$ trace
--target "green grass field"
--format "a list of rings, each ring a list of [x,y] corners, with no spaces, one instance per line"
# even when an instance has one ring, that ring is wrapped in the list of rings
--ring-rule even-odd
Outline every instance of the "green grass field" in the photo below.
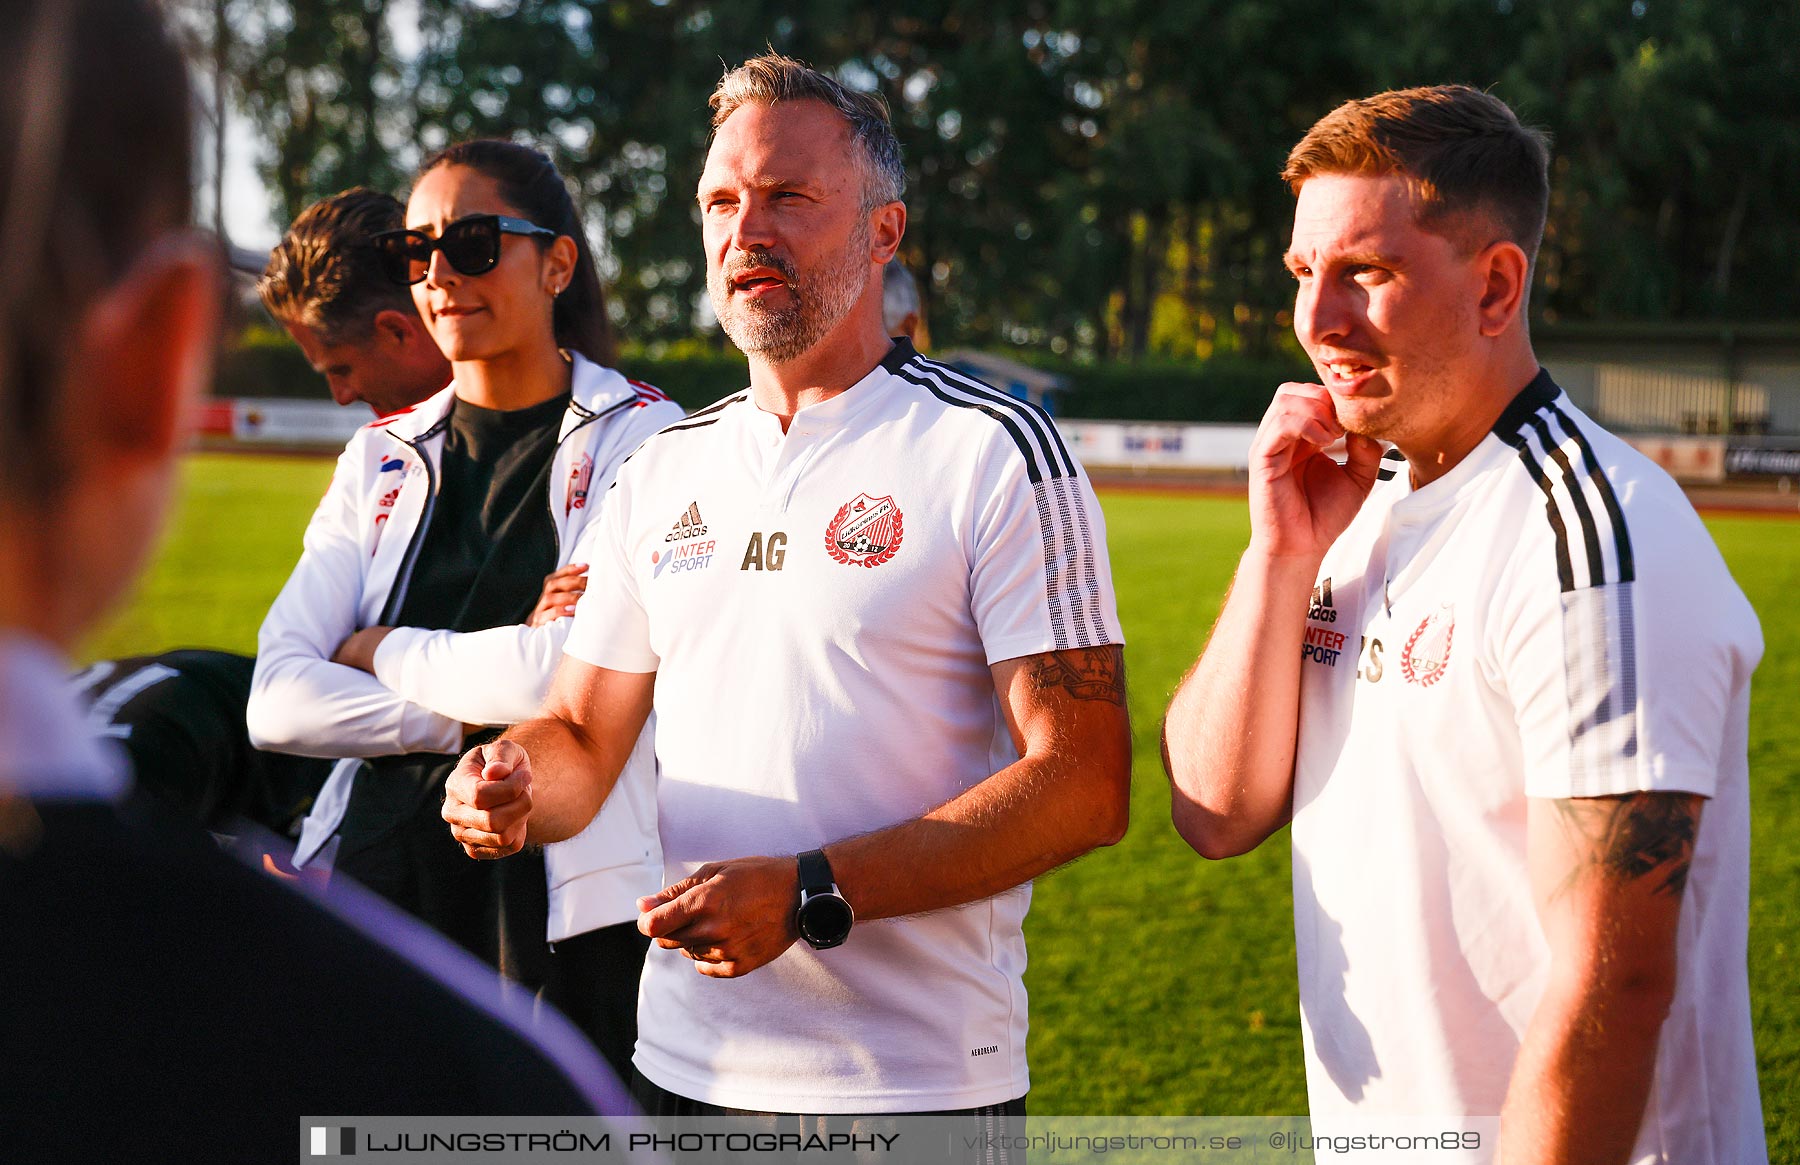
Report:
[[[1041,881],[1029,923],[1033,1112],[1048,1114],[1300,1114],[1305,1110],[1286,837],[1231,863],[1207,863],[1191,854],[1169,826],[1167,788],[1158,759],[1157,726],[1167,694],[1200,647],[1248,530],[1242,500],[1192,496],[1103,493],[1120,608],[1126,631],[1137,752],[1132,829],[1123,843]],[[1736,516],[1710,519],[1713,534],[1761,617],[1768,650],[1756,680],[1752,728],[1754,818],[1750,971],[1772,1161],[1800,1160],[1800,771],[1800,620],[1785,619],[1787,605],[1800,591],[1800,522]],[[156,564],[128,610],[87,645],[87,659],[194,645],[253,651],[257,624],[298,552],[300,532],[330,473],[330,462],[209,455],[188,462],[182,505]]]

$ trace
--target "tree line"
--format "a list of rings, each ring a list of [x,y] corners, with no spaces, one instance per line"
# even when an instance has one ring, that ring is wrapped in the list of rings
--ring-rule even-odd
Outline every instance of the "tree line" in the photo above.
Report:
[[[423,154],[469,135],[524,135],[551,152],[589,206],[617,320],[629,338],[649,344],[707,336],[703,267],[692,197],[708,138],[706,99],[722,68],[772,46],[887,96],[907,156],[910,223],[902,257],[920,278],[934,340],[1098,358],[1268,356],[1287,343],[1292,286],[1281,265],[1293,200],[1277,177],[1289,146],[1335,103],[1389,87],[1456,81],[1490,89],[1554,138],[1553,203],[1532,308],[1544,320],[1792,319],[1800,314],[1800,7],[1791,0],[1371,0],[1351,6],[1296,0],[930,0],[881,6],[821,0],[186,0],[196,61],[255,122],[278,223],[312,200],[358,182],[400,190]]]

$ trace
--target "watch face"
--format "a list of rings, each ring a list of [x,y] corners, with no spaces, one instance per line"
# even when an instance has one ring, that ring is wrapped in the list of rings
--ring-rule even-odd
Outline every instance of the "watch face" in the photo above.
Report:
[[[801,936],[816,949],[839,945],[846,939],[853,921],[853,915],[848,903],[840,896],[828,893],[810,896],[798,911],[798,926]]]

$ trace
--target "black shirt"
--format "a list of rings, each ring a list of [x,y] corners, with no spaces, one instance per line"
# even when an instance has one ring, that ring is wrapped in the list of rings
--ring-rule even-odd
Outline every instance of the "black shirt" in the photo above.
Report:
[[[449,418],[437,491],[414,568],[394,620],[397,625],[463,632],[520,624],[530,616],[559,554],[549,501],[548,478],[569,393],[524,409],[499,412],[456,399]],[[547,906],[542,855],[534,852],[500,863],[474,862],[464,856],[439,816],[445,778],[458,757],[423,753],[373,758],[355,784],[339,831],[342,841],[335,867],[421,918],[510,975],[532,983],[541,969],[530,964],[543,953]],[[463,743],[491,737],[490,731]]]
[[[437,495],[417,561],[395,620],[396,625],[465,632],[525,622],[537,604],[544,578],[557,567],[558,545],[549,499],[548,480],[562,420],[571,397],[565,393],[539,404],[511,411],[492,410],[458,399],[453,402],[441,462]]]

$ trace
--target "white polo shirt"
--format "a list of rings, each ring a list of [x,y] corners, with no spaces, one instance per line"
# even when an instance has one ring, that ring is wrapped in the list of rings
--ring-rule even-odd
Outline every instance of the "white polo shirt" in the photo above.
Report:
[[[1525,865],[1527,798],[1578,798],[1653,789],[1707,796],[1680,915],[1678,990],[1660,1040],[1655,1077],[1633,1162],[1740,1165],[1766,1160],[1752,1041],[1746,967],[1748,876],[1747,728],[1749,680],[1763,650],[1757,619],[1688,502],[1664,472],[1582,415],[1542,372],[1471,454],[1444,477],[1414,492],[1400,454],[1390,452],[1371,497],[1323,561],[1307,622],[1292,834],[1297,942],[1309,1093],[1316,1128],[1343,1132],[1365,1119],[1498,1116],[1523,1033],[1546,986],[1549,959]],[[1491,1160],[1492,1140],[1480,1151],[1442,1160]]]
[[[627,460],[605,509],[589,585],[565,649],[570,655],[615,670],[655,673],[658,812],[667,878],[674,882],[712,859],[798,853],[915,818],[1017,759],[993,687],[991,663],[1056,650],[1120,643],[1100,509],[1087,479],[1041,411],[919,356],[903,341],[851,389],[796,414],[787,432],[743,392],[662,431]],[[1031,896],[1028,884],[962,907],[906,918],[858,921],[846,945],[819,953],[799,942],[776,961],[736,980],[703,978],[680,953],[652,947],[642,986],[636,1065],[652,1082],[681,1096],[735,1108],[813,1113],[944,1110],[999,1103],[1027,1092],[1023,920]]]

